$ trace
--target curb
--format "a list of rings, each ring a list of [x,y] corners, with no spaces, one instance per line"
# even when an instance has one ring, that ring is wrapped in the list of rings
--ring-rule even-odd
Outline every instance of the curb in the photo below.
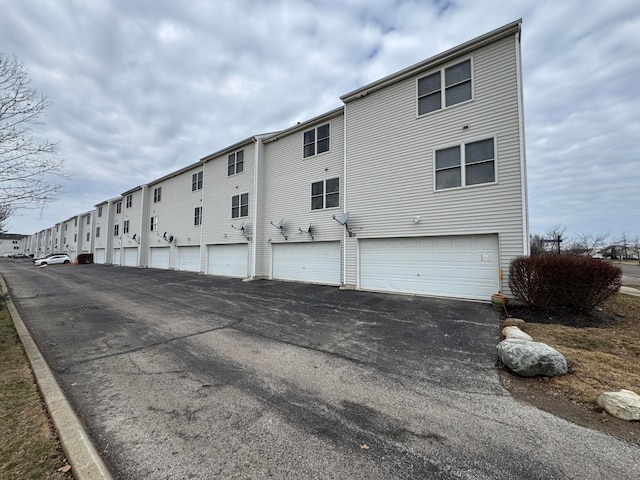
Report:
[[[72,468],[72,472],[76,480],[113,480],[102,459],[93,445],[77,416],[63,393],[52,372],[31,336],[11,299],[7,298],[6,302],[9,312],[32,368],[37,384],[59,437],[62,448]],[[0,283],[3,292],[8,292],[7,286],[1,274]]]

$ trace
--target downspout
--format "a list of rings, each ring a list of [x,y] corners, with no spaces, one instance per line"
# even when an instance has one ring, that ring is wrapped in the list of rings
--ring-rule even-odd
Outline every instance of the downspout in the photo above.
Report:
[[[348,159],[347,150],[347,105],[344,101],[344,109],[343,120],[344,130],[343,134],[344,140],[343,165],[343,206],[344,204],[343,212],[347,213],[347,157]],[[343,287],[347,284],[347,238],[346,227],[343,230],[343,253],[342,257],[343,279]],[[356,281],[356,288],[357,286],[357,279]]]
[[[524,248],[523,255],[528,255],[530,251],[528,205],[527,177],[526,170],[526,151],[524,125],[523,94],[522,75],[522,67],[520,45],[521,29],[514,36],[516,44],[517,90],[518,106],[519,135],[520,139],[520,163],[522,208],[523,228],[523,244]]]
[[[199,224],[200,232],[199,246],[200,248],[200,262],[199,273],[204,274],[205,270],[203,267],[204,247],[203,243],[204,237],[203,229],[204,221],[204,205],[205,191],[207,184],[205,176],[205,167],[206,163],[203,161],[201,161],[202,167],[203,183],[203,187],[201,191],[200,208],[201,206],[200,215],[200,226]]]
[[[145,224],[145,219],[148,215],[145,214],[147,198],[148,196],[148,185],[142,185],[142,189],[140,211],[140,218],[138,234],[139,245],[138,260],[138,267],[147,267],[147,239],[143,237],[145,229],[143,227]]]
[[[254,151],[254,168],[253,191],[253,218],[252,225],[251,258],[250,279],[255,279],[257,270],[257,236],[258,214],[258,202],[259,174],[259,163],[261,139],[257,137],[254,137],[255,146]]]

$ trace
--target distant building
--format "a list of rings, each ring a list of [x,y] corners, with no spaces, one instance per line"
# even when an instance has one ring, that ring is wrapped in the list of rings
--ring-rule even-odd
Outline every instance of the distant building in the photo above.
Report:
[[[5,257],[9,255],[18,254],[26,254],[26,241],[30,236],[19,234],[4,233],[0,235],[0,256]]]

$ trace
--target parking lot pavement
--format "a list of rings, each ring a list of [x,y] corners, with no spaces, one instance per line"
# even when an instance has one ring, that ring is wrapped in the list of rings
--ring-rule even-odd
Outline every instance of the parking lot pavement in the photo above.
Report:
[[[494,370],[499,316],[486,304],[337,290],[331,287],[267,281],[245,282],[180,272],[87,265],[43,269],[12,263],[0,267],[20,311],[116,479],[193,478],[348,478],[353,479],[506,478],[640,478],[636,447],[567,422],[517,402],[502,388]]]

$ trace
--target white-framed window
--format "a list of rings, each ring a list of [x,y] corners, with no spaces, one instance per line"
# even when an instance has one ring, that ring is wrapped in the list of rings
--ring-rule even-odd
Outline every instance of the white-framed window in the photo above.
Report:
[[[74,243],[77,243],[77,233],[75,233],[74,236]]]
[[[98,208],[98,217],[102,217],[102,206],[101,206],[99,207]]]
[[[115,224],[114,227],[114,236],[118,236],[119,234],[119,224]]]
[[[158,216],[152,216],[150,219],[150,231],[158,231]]]
[[[236,152],[228,155],[228,176],[234,175],[243,172],[244,168],[244,150],[240,150]]]
[[[95,237],[98,238],[100,237],[100,231],[101,227],[99,226],[96,227]]]
[[[195,207],[194,212],[194,225],[197,226],[202,224],[202,206],[198,206],[200,207]]]
[[[68,229],[68,224],[65,223],[65,231],[69,230]]]
[[[340,182],[338,177],[311,183],[311,209],[315,210],[328,208],[339,207],[339,202]]]
[[[87,215],[86,221],[87,219],[86,224],[89,225],[90,225],[90,218],[92,217],[88,216]]]
[[[116,214],[120,214],[122,210],[122,202],[117,202],[116,205]]]
[[[435,189],[440,190],[496,182],[496,150],[494,137],[436,150],[434,154],[435,178]]]
[[[192,176],[192,191],[202,190],[203,186],[203,171],[195,173]]]
[[[153,202],[156,203],[161,201],[161,187],[156,187],[155,189],[154,187]]]
[[[74,226],[78,227],[77,226],[78,224],[78,220],[77,217],[75,218],[74,219]]]
[[[88,242],[90,239],[90,232],[87,232],[86,235],[86,241]]]
[[[132,207],[132,194],[130,194],[126,196],[126,208],[128,208]]]
[[[125,234],[129,233],[129,220],[124,220],[123,225],[123,233]]]
[[[243,193],[232,197],[232,204],[231,217],[233,218],[248,217],[248,193]]]
[[[303,156],[304,158],[329,151],[330,145],[330,124],[328,123],[304,132],[303,137]]]
[[[417,80],[417,104],[418,115],[422,115],[458,104],[472,99],[473,95],[472,80],[472,67],[471,58],[439,70],[426,76],[422,77]]]

